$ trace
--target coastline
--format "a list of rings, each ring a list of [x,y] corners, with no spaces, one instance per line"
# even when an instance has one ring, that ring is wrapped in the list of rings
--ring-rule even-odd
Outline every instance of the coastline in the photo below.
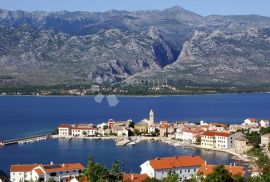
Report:
[[[111,94],[104,94],[105,96],[110,95],[114,95],[117,97],[135,97],[135,98],[139,97],[145,98],[150,97],[148,98],[163,97],[174,97],[193,96],[210,96],[217,95],[215,96],[222,95],[242,95],[261,94],[270,94],[270,91],[264,91],[266,92],[261,91],[263,92],[226,92],[208,93],[203,93],[185,94],[175,94],[153,95],[136,95],[130,94],[132,95]],[[0,97],[95,97],[96,95],[97,94],[87,95],[34,95],[36,94],[30,95],[21,95],[11,94],[1,95],[0,93]]]
[[[164,137],[153,137],[135,136],[131,136],[129,140],[132,141],[138,140],[140,141],[135,144],[146,141],[152,141],[159,142],[174,146],[174,147],[178,147],[178,146],[186,148],[196,148],[204,150],[208,150],[226,153],[238,158],[237,160],[232,158],[232,159],[241,162],[239,163],[244,163],[248,164],[248,168],[253,169],[253,168],[257,168],[253,162],[247,155],[243,154],[239,154],[233,151],[233,149],[224,149],[210,148],[204,147],[200,145],[192,144],[181,142],[177,140],[174,140],[170,138]],[[54,139],[78,139],[97,140],[113,140],[117,143],[118,139],[123,140],[127,138],[114,136],[96,137],[75,137],[71,136],[67,137],[66,136],[64,137],[57,135],[51,135],[51,138]]]

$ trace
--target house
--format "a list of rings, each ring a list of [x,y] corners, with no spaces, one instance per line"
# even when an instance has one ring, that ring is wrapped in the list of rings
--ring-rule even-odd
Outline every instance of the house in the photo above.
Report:
[[[261,146],[264,147],[268,148],[270,143],[270,133],[266,134],[265,134],[261,136]]]
[[[168,132],[169,124],[161,124],[159,127],[160,132],[160,136],[165,137],[169,136],[168,135]]]
[[[99,124],[98,123],[97,128],[102,128],[103,129],[107,127],[108,125],[108,124],[104,122]]]
[[[198,135],[199,137],[200,133],[198,130],[193,130],[195,131],[188,129],[183,129],[181,133],[176,133],[176,139],[182,140],[182,141],[190,143],[196,143],[197,141]]]
[[[58,131],[59,136],[70,136],[71,134],[71,130],[72,126],[68,124],[61,124],[60,126],[59,124]]]
[[[235,152],[241,154],[243,154],[250,150],[252,147],[251,145],[247,145],[248,140],[246,138],[242,137],[239,137],[235,139],[234,142]]]
[[[147,161],[140,165],[141,169],[141,174],[146,174],[151,178],[155,178],[159,180],[163,179],[163,178],[167,177],[169,171],[174,172],[175,172],[179,175],[180,181],[191,178],[191,176],[196,174],[201,165],[203,165],[205,162],[203,158],[199,156],[174,156],[176,157],[171,157],[157,158],[150,160]]]
[[[234,146],[234,142],[235,136],[232,134],[228,132],[223,132],[209,131],[205,131],[201,136],[201,146],[208,148],[217,148],[222,149],[233,148]]]
[[[95,136],[97,133],[98,129],[93,126],[95,125],[89,124],[72,124],[74,125],[68,124],[60,124],[58,128],[59,136]]]
[[[88,124],[75,124],[77,125],[73,125],[71,129],[71,135],[74,136],[95,136],[97,133],[98,129],[94,127],[92,126],[94,125]]]
[[[168,129],[168,134],[174,134],[175,132],[175,128],[172,126],[171,125]]]
[[[135,123],[134,129],[139,131],[141,133],[147,133],[148,132],[148,128],[149,124],[146,120],[142,120],[142,121],[136,124]]]
[[[141,182],[150,177],[146,174],[137,174],[131,173],[133,174],[123,174],[123,182]]]
[[[124,127],[120,127],[117,131],[117,136],[121,137],[122,136],[129,136],[129,130],[128,129]]]
[[[118,127],[116,126],[121,127],[119,126],[125,127],[129,127],[129,125],[131,121],[132,120],[124,121],[114,121],[113,119],[109,119],[107,123],[108,128],[110,129],[114,127]]]
[[[50,179],[52,179],[56,181],[62,181],[64,182],[69,181],[77,176],[81,174],[84,167],[82,164],[78,163],[58,164],[54,164],[52,163],[48,165],[39,164],[35,164],[11,165],[10,172],[10,181],[14,182],[35,181],[47,181]]]
[[[149,125],[148,128],[148,133],[155,133],[156,131],[156,127],[153,123],[152,125]]]
[[[235,166],[235,163],[232,167],[231,163],[230,165],[225,165],[225,169],[230,173],[231,173],[232,176],[237,175],[239,175],[243,177],[245,174],[245,172],[244,167],[240,166]],[[201,166],[198,171],[198,174],[202,174],[205,177],[212,173],[215,166],[213,165],[212,165],[205,164]]]
[[[228,126],[222,123],[210,123],[209,130],[218,131],[226,131],[228,128]]]
[[[263,127],[269,127],[269,120],[264,119],[260,121],[260,126]]]
[[[255,118],[247,118],[249,119],[245,119],[243,124],[242,125],[254,126],[258,126],[257,119]]]

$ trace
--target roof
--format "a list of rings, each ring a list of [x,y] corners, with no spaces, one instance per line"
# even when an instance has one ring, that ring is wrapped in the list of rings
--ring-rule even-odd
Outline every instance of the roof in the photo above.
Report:
[[[36,167],[40,165],[41,164],[24,164],[22,165],[18,164],[16,165],[11,165],[10,171],[13,172],[24,172],[31,171]]]
[[[68,163],[66,164],[57,164],[43,165],[41,166],[44,170],[46,173],[61,171],[77,170],[81,170],[85,168],[84,167],[82,164],[78,163]]]
[[[44,172],[42,171],[49,172],[63,171],[74,170],[80,170],[84,169],[84,166],[82,164],[78,163],[69,163],[67,164],[52,164],[48,165],[38,164],[34,164],[16,165],[11,165],[11,167],[10,171],[13,172],[25,172],[32,171],[34,169],[38,174],[44,174]],[[43,170],[43,171],[40,169],[39,168],[35,169],[34,168],[38,167],[39,165]]]
[[[243,176],[245,175],[244,167],[240,166],[233,166],[225,165],[225,169],[228,171],[233,175],[241,174],[239,175]],[[213,172],[213,168],[216,166],[212,165],[202,165],[199,169],[198,173],[201,173],[206,176],[212,173]]]
[[[151,165],[153,169],[157,170],[166,169],[170,169],[183,167],[200,166],[205,163],[204,159],[200,156],[178,156],[174,157],[170,157],[158,158],[151,160],[149,160],[150,164]]]
[[[123,174],[123,182],[141,182],[146,179],[150,177],[146,174]]]
[[[40,170],[42,169],[37,168],[35,169],[34,169],[37,174],[40,175],[44,175],[44,171]]]
[[[211,131],[207,131],[203,133],[202,136],[222,136],[227,137],[231,135],[231,133],[227,132],[221,132]]]
[[[73,127],[69,124],[60,124],[58,128],[70,128]]]
[[[248,118],[248,120],[250,120],[252,122],[257,122],[257,119],[255,118]]]

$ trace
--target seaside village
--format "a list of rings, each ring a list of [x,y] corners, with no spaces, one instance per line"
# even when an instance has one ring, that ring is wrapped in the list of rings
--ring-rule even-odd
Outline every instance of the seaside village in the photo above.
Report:
[[[111,119],[106,122],[97,125],[89,124],[61,124],[58,128],[58,134],[50,136],[59,139],[70,139],[74,138],[93,139],[114,139],[117,145],[135,145],[144,140],[165,142],[170,145],[188,147],[195,147],[210,150],[214,150],[226,152],[232,154],[236,159],[243,162],[248,160],[246,153],[252,148],[244,134],[240,131],[246,129],[253,132],[258,132],[261,128],[270,126],[268,120],[258,120],[254,118],[248,118],[241,124],[234,124],[228,125],[221,123],[208,123],[201,121],[197,123],[181,122],[176,122],[172,123],[165,121],[155,122],[154,112],[151,110],[149,114],[149,119],[145,119],[135,124],[132,120],[124,121],[115,121]],[[123,181],[142,181],[148,178],[162,179],[167,176],[169,172],[176,172],[179,177],[179,181],[184,181],[199,174],[205,176],[211,174],[215,164],[210,164],[201,156],[191,156],[177,156],[157,157],[144,162],[140,165],[141,171],[139,174],[131,174],[123,173]],[[20,164],[12,165],[10,169],[10,181],[14,182],[27,181],[47,181],[50,179],[57,181],[73,181],[71,182],[81,181],[76,177],[80,175],[85,167],[81,163],[41,164],[26,165]],[[247,173],[246,168],[232,164],[224,164],[226,169],[233,175],[245,176]],[[261,136],[261,148],[267,148],[270,141],[270,134]],[[249,170],[249,175],[259,175],[258,169],[254,166]]]

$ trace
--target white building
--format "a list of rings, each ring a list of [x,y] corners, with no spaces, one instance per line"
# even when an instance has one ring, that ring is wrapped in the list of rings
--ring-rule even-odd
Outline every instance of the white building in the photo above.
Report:
[[[228,132],[224,132],[206,131],[208,132],[204,132],[201,136],[201,146],[208,148],[215,148],[224,149],[233,148],[234,146],[234,142],[235,136],[232,134]]]
[[[151,110],[149,114],[149,123],[150,125],[154,124],[154,113],[152,109]]]
[[[69,181],[77,176],[81,174],[84,167],[82,164],[78,163],[71,163],[67,164],[54,164],[46,165],[40,164],[20,165],[11,165],[10,174],[10,181],[13,182],[35,181],[48,181],[49,179],[53,179],[56,181],[62,181],[64,182]]]
[[[260,121],[260,126],[263,127],[269,127],[269,120],[266,120],[264,119]]]
[[[243,124],[242,125],[254,126],[258,126],[257,119],[255,118],[247,118],[249,119],[245,119]]]
[[[176,135],[176,139],[182,140],[182,141],[190,143],[196,143],[197,137],[199,133],[198,132],[184,129],[183,128],[182,132],[177,132]]]
[[[153,125],[149,125],[148,128],[148,133],[152,133],[156,132],[156,127],[153,123]]]
[[[59,135],[62,136],[95,136],[97,133],[98,129],[92,126],[94,125],[90,124],[77,124],[71,125],[67,124],[63,124],[58,127]]]
[[[61,124],[58,128],[58,132],[60,136],[70,136],[71,134],[71,130],[72,126],[68,124]]]
[[[140,165],[141,169],[141,174],[147,174],[149,177],[158,179],[160,180],[166,177],[167,177],[169,171],[174,172],[175,172],[179,175],[180,181],[183,181],[192,177],[192,175],[195,175],[200,167],[200,166],[204,164],[206,162],[199,156],[175,156],[177,157],[172,157],[158,158],[151,160],[149,160]]]
[[[261,146],[264,147],[268,148],[268,147],[270,143],[270,134],[268,133],[269,134],[265,134],[261,136]]]
[[[129,136],[129,130],[123,127],[124,128],[119,128],[117,131],[117,136]]]

